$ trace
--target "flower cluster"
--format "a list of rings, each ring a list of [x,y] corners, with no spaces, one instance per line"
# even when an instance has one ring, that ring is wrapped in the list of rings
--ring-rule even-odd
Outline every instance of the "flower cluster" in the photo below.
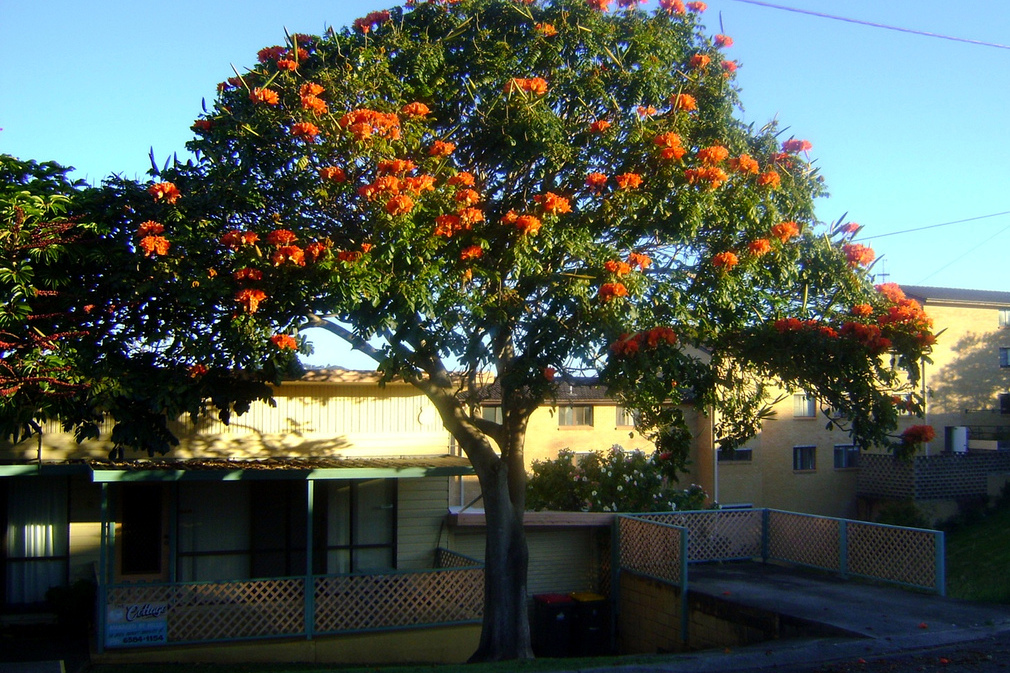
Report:
[[[928,425],[914,425],[905,429],[901,434],[901,443],[907,446],[914,446],[926,443],[932,441],[935,437],[935,432],[932,426]]]
[[[847,243],[843,245],[843,252],[849,264],[854,267],[870,265],[875,258],[875,254],[871,247],[856,243]]]
[[[356,19],[353,23],[354,27],[363,33],[368,34],[373,28],[377,28],[390,20],[390,12],[387,10],[369,12],[366,16]]]
[[[394,113],[384,113],[366,108],[359,108],[343,115],[338,122],[340,127],[346,129],[359,140],[363,141],[375,135],[391,140],[398,140],[401,135],[400,118]]]
[[[548,82],[542,78],[537,77],[533,78],[512,78],[504,85],[503,90],[505,94],[510,94],[521,91],[539,96],[545,95],[548,90]]]
[[[171,182],[162,182],[151,185],[147,190],[153,197],[155,202],[164,201],[169,204],[173,204],[182,196],[177,187]]]
[[[620,357],[636,356],[642,348],[655,349],[661,344],[676,345],[677,337],[673,329],[665,326],[658,326],[649,330],[630,334],[622,334],[610,347],[611,352]]]

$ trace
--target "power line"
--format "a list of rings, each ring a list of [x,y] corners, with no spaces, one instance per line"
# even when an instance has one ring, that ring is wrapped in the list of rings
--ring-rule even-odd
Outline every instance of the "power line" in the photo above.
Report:
[[[759,0],[733,0],[733,1],[819,17],[901,32],[961,42],[978,45],[1010,50],[1010,46],[988,42],[905,28],[833,15],[763,2]]]
[[[866,241],[895,235],[918,232],[941,227],[984,219],[1006,215],[1010,214],[1010,211],[1005,211],[996,213],[931,225],[910,229],[895,232],[891,232],[868,237],[860,237],[856,240]]]
[[[962,259],[990,241],[999,236],[1010,229],[1010,225],[997,232],[997,233],[984,240],[961,255],[955,258],[946,264],[925,277],[919,283],[921,284]]]

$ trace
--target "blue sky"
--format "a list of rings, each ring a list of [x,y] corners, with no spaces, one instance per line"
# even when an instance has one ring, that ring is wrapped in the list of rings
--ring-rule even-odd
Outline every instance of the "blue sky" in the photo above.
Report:
[[[1010,105],[1010,50],[876,28],[734,0],[711,0],[703,17],[713,32],[724,32],[735,40],[725,53],[742,64],[738,72],[744,120],[759,125],[775,117],[792,136],[808,139],[832,195],[818,204],[819,219],[855,221],[865,226],[863,236],[883,259],[873,269],[895,283],[1010,291],[1006,249],[1010,246],[1010,213],[906,234],[898,232],[1010,211],[1010,133],[1005,126]],[[42,3],[7,2],[0,6],[0,151],[26,159],[53,160],[78,168],[75,175],[96,183],[111,173],[142,178],[149,167],[148,149],[162,162],[183,149],[204,97],[210,105],[218,82],[253,64],[259,48],[283,43],[284,31],[319,34],[329,26],[339,27],[390,3],[371,0],[347,1],[180,0],[170,3],[50,0]],[[947,0],[776,0],[770,4],[1002,45],[1010,41],[1010,2],[984,0],[958,5]]]

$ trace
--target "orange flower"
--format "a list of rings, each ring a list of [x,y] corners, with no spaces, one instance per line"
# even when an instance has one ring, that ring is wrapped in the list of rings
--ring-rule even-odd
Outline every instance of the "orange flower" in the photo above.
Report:
[[[170,204],[174,204],[181,196],[180,192],[174,184],[170,182],[164,182],[151,185],[148,189],[148,193],[152,195],[155,202],[162,200]]]
[[[298,62],[290,59],[281,59],[276,62],[277,67],[281,70],[294,71],[298,68]]]
[[[423,103],[419,102],[414,102],[406,104],[402,107],[401,111],[405,114],[413,116],[424,116],[430,113],[429,107]]]
[[[626,275],[631,272],[631,265],[625,262],[614,260],[609,260],[604,263],[605,270],[618,276]]]
[[[733,170],[740,173],[747,173],[755,175],[759,173],[759,163],[748,154],[742,154],[738,157],[729,159],[728,165]]]
[[[542,78],[511,78],[503,88],[504,93],[508,95],[518,91],[522,91],[538,95],[543,95],[547,93],[548,89],[548,83]]]
[[[507,224],[515,224],[518,218],[518,213],[514,210],[510,209],[502,218],[502,223]]]
[[[269,244],[278,247],[287,246],[292,244],[297,240],[297,236],[289,230],[283,229],[279,229],[273,231],[268,234],[266,239]]]
[[[783,151],[793,153],[802,151],[804,152],[808,151],[812,148],[812,144],[806,140],[791,139],[783,142],[782,147]]]
[[[315,96],[301,96],[300,100],[302,108],[311,112],[317,115],[322,115],[328,113],[328,107],[325,101]]]
[[[603,133],[611,127],[611,122],[603,119],[599,120],[596,120],[591,123],[589,127],[590,132],[595,133]]]
[[[635,173],[625,173],[614,177],[620,189],[634,189],[639,187],[642,183],[642,179],[640,175]]]
[[[429,156],[440,156],[445,157],[451,155],[454,151],[456,147],[455,143],[440,141],[442,140],[436,140],[429,149],[428,152]]]
[[[879,327],[855,322],[847,322],[842,325],[841,335],[853,338],[862,345],[867,348],[872,355],[879,355],[887,351],[891,346],[891,341],[883,336]]]
[[[315,262],[324,256],[325,256],[329,248],[328,242],[315,241],[306,246],[304,252],[306,257],[309,262]]]
[[[717,268],[722,268],[728,271],[738,264],[739,260],[736,254],[732,252],[726,251],[715,255],[712,260],[712,264]]]
[[[707,4],[704,2],[697,1],[693,2],[687,2],[687,8],[695,12],[700,13],[704,12],[707,8]]]
[[[353,23],[354,27],[367,35],[373,27],[377,27],[390,20],[390,14],[388,10],[376,11],[371,12],[364,17],[356,19]]]
[[[935,432],[931,425],[914,425],[905,429],[901,434],[902,443],[906,445],[913,445],[925,443],[932,441],[935,437]],[[922,624],[919,628],[926,628]]]
[[[645,342],[649,348],[656,348],[660,343],[664,342],[670,345],[676,344],[677,337],[672,328],[662,326],[658,326],[649,330],[645,335]]]
[[[689,94],[680,93],[671,98],[671,103],[675,109],[688,112],[697,110],[697,102],[695,98]]]
[[[258,240],[258,235],[252,232],[245,232],[235,229],[227,232],[221,237],[220,242],[223,245],[234,250],[236,250],[243,245],[254,245]]]
[[[484,250],[478,245],[472,245],[463,249],[460,254],[460,259],[463,261],[469,261],[479,259],[484,254]]]
[[[714,38],[714,42],[717,47],[728,47],[733,46],[734,42],[732,38],[726,35],[721,34],[717,34]]]
[[[142,238],[139,244],[145,255],[146,256],[155,256],[167,254],[171,244],[167,239],[161,236],[147,236]]]
[[[548,23],[537,23],[534,28],[545,37],[552,37],[557,35],[557,30],[552,24]]]
[[[407,195],[400,194],[393,197],[385,204],[385,209],[390,215],[395,216],[406,214],[410,212],[414,206],[413,200]]]
[[[192,378],[198,378],[204,375],[208,372],[208,368],[202,364],[196,364],[188,367],[188,375]]]
[[[559,214],[570,213],[571,209],[569,199],[551,192],[548,192],[543,195],[534,196],[534,201],[541,205],[545,214]]]
[[[282,57],[287,51],[285,47],[276,45],[271,47],[267,47],[259,50],[258,54],[258,61],[261,63],[266,63],[269,61],[276,61]]]
[[[196,131],[206,132],[211,130],[213,126],[213,120],[209,119],[197,119],[193,124],[191,128]]]
[[[346,173],[342,168],[334,166],[327,166],[319,169],[319,174],[322,179],[338,183],[342,183],[346,181]]]
[[[285,334],[278,334],[270,337],[270,341],[274,346],[280,350],[297,350],[297,343],[296,339],[289,335]]]
[[[778,173],[773,171],[762,173],[757,177],[757,185],[768,187],[772,189],[780,187],[781,179]]]
[[[343,115],[338,122],[341,127],[347,129],[357,138],[362,141],[369,138],[374,132],[390,140],[396,140],[400,138],[400,121],[395,113],[382,113],[365,108],[359,108]]]
[[[875,289],[886,298],[893,303],[898,303],[906,299],[906,295],[897,283],[887,283],[883,284],[875,285]]]
[[[138,226],[138,235],[143,237],[161,234],[164,230],[164,226],[158,222],[152,221],[145,221]]]
[[[421,175],[419,176],[413,176],[405,178],[402,185],[404,190],[412,193],[418,195],[426,191],[434,191],[435,178],[430,175]]]
[[[475,178],[470,172],[460,172],[448,179],[447,184],[460,187],[472,187],[475,183]]]
[[[771,234],[783,243],[787,242],[792,238],[798,236],[800,232],[799,225],[793,221],[787,221],[774,225],[771,229]]]
[[[685,13],[685,6],[682,0],[659,0],[660,7],[669,14],[681,14]]]
[[[521,215],[516,218],[514,224],[521,234],[526,235],[534,235],[538,232],[542,225],[541,221],[537,217],[530,215]]]
[[[722,60],[721,65],[722,69],[726,72],[723,74],[727,77],[732,73],[736,72],[738,68],[738,64],[734,61],[730,60]]]
[[[266,88],[254,88],[248,97],[255,103],[262,103],[270,105],[277,105],[279,102],[279,97],[276,91]]]
[[[598,193],[602,191],[606,185],[608,178],[605,174],[597,172],[592,172],[587,175],[585,182],[590,189]]]
[[[628,292],[626,287],[621,283],[617,282],[615,283],[605,283],[599,288],[598,295],[599,299],[604,302],[607,302],[616,297],[621,297],[628,296]]]
[[[263,276],[262,272],[260,270],[246,267],[233,272],[233,279],[239,282],[252,281],[257,281],[262,280]]]
[[[292,245],[286,245],[278,248],[271,256],[271,261],[275,267],[289,262],[297,266],[305,266],[304,252],[300,247]]]
[[[756,257],[760,257],[771,251],[771,242],[767,239],[757,239],[748,244],[748,249],[749,253]]]
[[[337,260],[339,261],[352,264],[360,260],[362,256],[362,252],[358,251],[352,251],[342,250],[337,253]]]
[[[643,254],[633,252],[628,255],[627,261],[629,265],[638,267],[642,272],[653,262],[651,258]]]
[[[377,173],[381,175],[396,174],[400,175],[415,170],[416,165],[413,161],[401,159],[381,160],[377,165]]]
[[[729,151],[725,147],[718,145],[703,148],[698,151],[697,156],[703,165],[713,166],[718,164],[725,160],[729,155]]]
[[[556,377],[556,370],[552,367],[548,366],[543,368],[542,374],[545,379],[550,382],[554,382]]]
[[[258,310],[258,305],[268,297],[262,290],[256,289],[251,289],[247,288],[239,291],[235,296],[235,301],[241,304],[247,313],[254,313]]]
[[[589,7],[598,11],[602,12],[606,12],[609,8],[610,0],[586,0]]]
[[[458,213],[461,223],[465,229],[470,230],[475,223],[483,222],[485,218],[482,210],[472,207],[461,209]]]
[[[702,54],[694,54],[689,61],[691,67],[695,69],[704,69],[711,63],[711,59],[708,55]]]
[[[300,122],[294,124],[291,129],[291,134],[297,138],[299,138],[311,141],[319,134],[319,129],[313,124],[306,122]]]
[[[690,184],[696,184],[707,181],[709,189],[716,189],[724,183],[728,179],[728,175],[720,168],[716,167],[703,167],[698,169],[686,169],[684,172],[685,177]]]
[[[849,264],[854,267],[859,266],[865,266],[870,264],[875,258],[875,254],[871,247],[856,243],[848,243],[843,245],[843,251]]]
[[[463,206],[468,206],[473,205],[480,201],[480,195],[475,190],[468,188],[457,190],[454,199],[455,201]]]
[[[864,303],[853,305],[850,311],[853,316],[860,317],[868,317],[872,314],[873,310],[871,305]]]
[[[639,117],[643,118],[650,117],[656,114],[658,111],[655,107],[650,105],[651,106],[638,106],[636,110]]]
[[[666,160],[678,160],[684,156],[686,149],[682,147],[680,136],[673,132],[668,132],[657,135],[652,142],[661,148],[660,157]]]
[[[302,85],[299,90],[299,95],[303,97],[310,96],[318,96],[326,91],[320,84],[309,82]]]
[[[435,222],[436,226],[434,231],[434,235],[439,236],[451,237],[457,232],[462,229],[460,217],[457,215],[444,214],[436,217]]]

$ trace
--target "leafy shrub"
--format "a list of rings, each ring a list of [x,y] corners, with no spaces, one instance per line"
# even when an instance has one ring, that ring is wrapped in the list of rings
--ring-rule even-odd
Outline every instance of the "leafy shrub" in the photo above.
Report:
[[[608,450],[582,454],[567,450],[560,451],[558,457],[552,460],[534,461],[527,485],[527,509],[537,510],[612,512],[641,512],[703,509],[708,496],[700,486],[692,485],[685,489],[674,488],[664,473],[665,459],[657,453],[648,456],[640,450],[626,451],[616,444]]]

